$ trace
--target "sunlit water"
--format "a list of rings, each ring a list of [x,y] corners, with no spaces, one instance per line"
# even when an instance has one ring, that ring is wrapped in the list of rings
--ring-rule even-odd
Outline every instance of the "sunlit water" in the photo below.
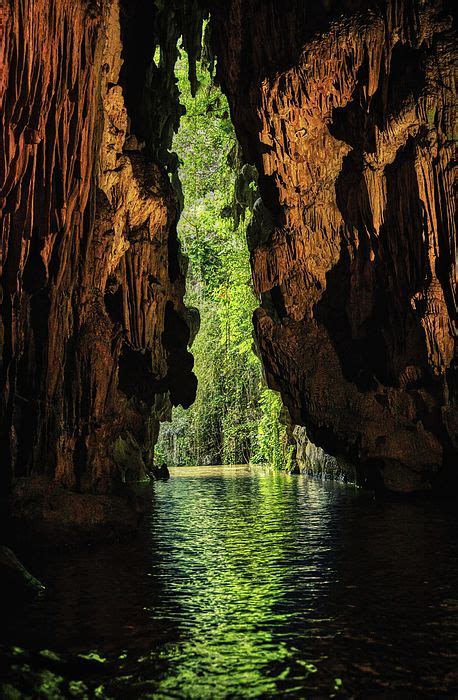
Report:
[[[64,655],[65,665],[53,670],[81,682],[100,697],[142,698],[309,697],[434,697],[458,695],[457,656],[458,575],[455,508],[452,504],[417,502],[390,503],[374,501],[370,494],[350,487],[244,467],[202,467],[173,469],[171,481],[154,484],[153,507],[143,535],[138,541],[69,553],[35,564],[35,571],[49,587],[48,597],[6,617],[1,638],[28,650],[50,649]],[[94,651],[104,660],[78,665],[78,655]],[[43,656],[28,654],[26,661],[38,675]]]

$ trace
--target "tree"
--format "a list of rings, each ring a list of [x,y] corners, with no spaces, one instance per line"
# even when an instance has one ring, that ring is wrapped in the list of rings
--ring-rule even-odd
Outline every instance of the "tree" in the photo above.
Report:
[[[237,146],[226,99],[201,64],[197,66],[198,89],[195,98],[191,96],[186,55],[183,51],[175,69],[181,98],[186,111],[172,145],[180,158],[179,174],[184,200],[184,207],[178,229],[183,250],[189,259],[186,304],[199,307],[201,318],[201,327],[193,346],[196,373],[199,382],[196,400],[190,410],[174,409],[171,424],[162,424],[159,442],[156,448],[156,458],[174,464],[202,464],[268,462],[277,467],[286,466],[288,457],[286,448],[281,447],[286,440],[286,431],[279,421],[281,402],[278,396],[263,386],[261,363],[252,351],[252,314],[258,303],[253,291],[244,217],[232,216],[237,172],[234,163]]]

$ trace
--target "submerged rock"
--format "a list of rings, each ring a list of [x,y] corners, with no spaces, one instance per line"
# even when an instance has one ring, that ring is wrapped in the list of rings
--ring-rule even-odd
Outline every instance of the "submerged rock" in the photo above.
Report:
[[[170,477],[170,473],[167,466],[164,462],[162,465],[152,468],[150,474],[154,479],[159,480],[168,480]]]
[[[149,494],[136,491],[124,484],[120,484],[115,493],[100,495],[74,492],[64,488],[53,480],[46,477],[18,479],[13,488],[9,503],[10,519],[15,538],[24,546],[49,547],[58,547],[96,542],[101,540],[122,539],[137,532],[143,517],[150,504]]]
[[[0,578],[2,582],[4,593],[7,597],[15,596],[24,594],[37,596],[45,592],[45,586],[30,573],[19,560],[12,550],[3,544],[0,548]]]

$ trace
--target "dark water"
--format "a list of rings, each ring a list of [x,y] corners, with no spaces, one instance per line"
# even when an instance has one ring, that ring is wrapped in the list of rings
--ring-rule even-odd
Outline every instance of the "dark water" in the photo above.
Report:
[[[70,695],[76,687],[82,696],[136,698],[315,697],[458,697],[457,645],[458,577],[455,506],[447,503],[390,503],[374,501],[370,494],[338,484],[322,483],[296,476],[238,468],[199,468],[173,469],[170,482],[154,484],[152,515],[139,541],[74,552],[35,564],[35,571],[49,587],[48,597],[18,612],[9,610],[1,637],[28,651],[16,653],[16,682],[22,663],[48,696]],[[45,649],[59,653],[58,659],[34,651]],[[95,650],[99,658],[80,659]],[[43,664],[49,666],[43,687]]]

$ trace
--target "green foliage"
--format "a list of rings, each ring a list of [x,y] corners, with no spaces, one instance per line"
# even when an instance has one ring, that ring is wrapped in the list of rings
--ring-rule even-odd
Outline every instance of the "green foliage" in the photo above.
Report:
[[[292,464],[293,447],[289,442],[286,428],[281,422],[281,414],[283,406],[279,395],[265,387],[261,391],[259,402],[261,411],[261,415],[256,438],[256,450],[251,458],[254,463],[266,462],[275,468],[291,468]]]
[[[201,327],[192,348],[195,359],[195,371],[199,381],[196,401],[190,409],[174,408],[172,422],[161,426],[160,438],[155,450],[155,461],[173,464],[204,464],[265,462],[284,468],[288,466],[288,451],[285,428],[279,423],[281,404],[280,398],[263,385],[261,363],[252,351],[252,314],[258,303],[252,288],[248,249],[246,243],[246,226],[241,217],[232,217],[235,181],[234,157],[237,147],[226,98],[212,82],[210,74],[197,64],[198,89],[194,98],[191,94],[186,56],[183,51],[176,68],[181,101],[186,110],[173,145],[180,159],[179,173],[185,206],[178,227],[182,248],[189,259],[186,304],[200,308]],[[254,182],[247,187],[256,187]]]

